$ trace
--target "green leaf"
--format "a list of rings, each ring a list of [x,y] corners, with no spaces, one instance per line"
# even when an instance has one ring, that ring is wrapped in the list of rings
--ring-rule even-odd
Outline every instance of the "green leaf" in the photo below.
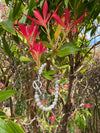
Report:
[[[8,44],[5,39],[5,36],[3,36],[2,40],[4,48],[3,51],[4,49],[5,54],[6,54],[10,57],[12,57],[12,55]]]
[[[7,90],[8,88],[12,88],[12,86],[8,86],[6,87],[2,90]]]
[[[36,0],[30,0],[29,9],[30,10],[31,10],[35,7],[37,2],[34,1]]]
[[[45,73],[44,75],[43,73],[43,77],[48,80],[52,80],[52,77],[49,75]]]
[[[90,61],[91,63],[95,63],[95,61],[91,59]]]
[[[48,80],[52,80],[52,78],[53,77],[49,76],[54,74],[54,71],[52,70],[48,71],[44,71],[43,77],[47,79]]]
[[[0,118],[2,118],[2,119],[7,117],[5,113],[0,109]]]
[[[33,61],[29,58],[24,56],[21,56],[20,59],[20,61]]]
[[[0,118],[0,133],[14,133],[11,129],[5,122],[4,120]]]
[[[84,114],[77,113],[75,116],[75,124],[79,127],[80,127],[81,130],[84,130],[86,127],[86,119],[84,115]]]
[[[71,121],[72,122],[68,123],[69,133],[75,133],[75,127],[73,122]]]
[[[63,84],[67,82],[66,78],[61,78],[60,81],[60,83],[64,83]]]
[[[93,115],[87,110],[85,111],[86,115],[86,116],[91,117]]]
[[[32,69],[34,70],[38,70],[37,66],[36,66]]]
[[[4,29],[9,32],[13,34],[14,35],[16,35],[15,29],[14,29],[12,21],[9,19],[7,19],[3,21],[2,20],[1,24],[3,28]]]
[[[83,74],[85,73],[87,69],[85,68],[84,68],[80,71],[82,75]]]
[[[50,112],[48,112],[46,116],[48,118],[50,114]],[[44,117],[45,117],[45,116],[44,115]]]
[[[65,6],[68,7],[68,4],[69,0],[64,0]]]
[[[61,49],[57,51],[59,52],[56,53],[57,56],[62,57],[72,54],[76,54],[74,53],[78,51],[81,49],[77,46],[75,46],[77,45],[72,43],[68,43],[64,45],[60,48]]]
[[[11,48],[12,53],[13,52],[17,52],[18,48],[19,47],[17,47],[13,44]]]
[[[100,16],[98,16],[97,19],[98,23],[100,23]]]
[[[69,67],[69,65],[64,65],[59,68],[63,69]]]
[[[54,73],[54,71],[52,70],[48,71],[46,71],[46,74],[51,75],[55,74]]]
[[[27,18],[27,17],[23,15],[21,19],[20,18],[20,23],[24,23],[23,24],[26,22]],[[28,14],[28,10],[30,9],[25,8],[23,13],[27,15]]]
[[[15,18],[16,18],[16,17],[19,13],[21,9],[21,6],[22,2],[20,1],[18,2],[16,2],[13,8],[13,13],[12,17]]]
[[[9,98],[13,95],[19,92],[15,90],[8,90],[6,91],[0,91],[0,101],[3,101]]]
[[[45,46],[48,46],[46,47],[52,49],[51,43],[50,45],[49,43]]]
[[[17,124],[10,120],[8,122],[9,127],[12,129],[13,133],[25,133],[21,127]]]

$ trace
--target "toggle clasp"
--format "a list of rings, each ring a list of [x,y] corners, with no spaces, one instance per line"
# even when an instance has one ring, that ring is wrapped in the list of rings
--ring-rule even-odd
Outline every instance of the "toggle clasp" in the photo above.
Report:
[[[42,93],[40,89],[42,86],[42,82],[40,80],[37,80],[33,81],[32,85],[34,89],[38,90],[41,96]]]

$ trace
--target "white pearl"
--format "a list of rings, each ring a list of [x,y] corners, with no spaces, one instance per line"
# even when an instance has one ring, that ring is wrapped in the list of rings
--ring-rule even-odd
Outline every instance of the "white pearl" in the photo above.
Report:
[[[58,98],[58,95],[56,93],[55,98]]]
[[[42,109],[43,109],[43,105],[40,105],[39,108]]]
[[[54,102],[57,102],[58,98],[56,98],[55,97]]]
[[[37,106],[40,106],[42,104],[39,102],[38,101]]]
[[[59,92],[57,91],[55,93],[57,96]]]
[[[54,108],[54,105],[53,104],[49,107]]]
[[[56,101],[54,101],[53,103],[54,107],[56,105]]]
[[[40,97],[39,96],[38,94],[34,94],[36,95],[34,96],[36,99]]]
[[[48,108],[45,108],[45,111],[48,111]]]
[[[42,71],[39,71],[39,75],[41,75]]]
[[[55,91],[59,91],[59,88],[57,87],[56,86]]]
[[[44,112],[46,108],[43,106],[42,110],[44,110]]]
[[[51,66],[53,65],[50,65],[51,70],[53,70],[55,69]]]
[[[56,83],[55,86],[58,86],[58,83]]]
[[[38,98],[36,98],[35,101],[38,102],[41,100]]]
[[[46,109],[50,110],[53,109],[51,107],[51,106]]]
[[[60,89],[57,87],[54,89],[57,91]]]
[[[58,80],[57,81],[56,79],[55,84],[58,84]]]

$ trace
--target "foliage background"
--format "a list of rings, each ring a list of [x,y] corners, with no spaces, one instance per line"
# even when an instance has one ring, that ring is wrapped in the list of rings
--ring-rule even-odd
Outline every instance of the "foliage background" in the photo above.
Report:
[[[37,2],[34,0],[27,1],[25,0],[5,0],[7,8],[6,18],[0,24],[0,33],[1,37],[0,44],[0,83],[3,83],[3,87],[1,89],[6,95],[5,101],[1,100],[1,116],[4,115],[5,122],[0,118],[0,122],[4,123],[4,127],[1,126],[0,129],[4,129],[7,133],[15,132],[17,125],[15,126],[12,121],[9,121],[9,119],[13,120],[19,124],[23,129],[19,129],[19,132],[36,132],[34,133],[41,132],[50,132],[65,133],[66,125],[67,125],[69,132],[85,132],[89,131],[94,132],[99,132],[98,123],[99,119],[98,118],[100,111],[98,93],[99,95],[99,77],[100,77],[98,72],[99,70],[99,58],[92,60],[93,56],[94,58],[95,47],[100,44],[100,41],[97,42],[91,45],[89,41],[86,36],[89,31],[91,35],[91,39],[96,39],[97,36],[100,36],[100,32],[98,35],[95,34],[100,22],[100,15],[99,17],[100,9],[100,4],[99,0],[82,0],[80,1],[76,0],[72,1],[48,0],[47,1],[49,5],[49,9],[56,9],[57,5],[62,2],[59,7],[58,14],[61,15],[64,11],[66,5],[71,12],[73,19],[76,15],[81,16],[85,12],[89,13],[84,20],[84,25],[80,26],[72,37],[68,36],[69,42],[67,42],[67,45],[71,45],[72,42],[71,50],[73,50],[76,42],[82,50],[78,52],[72,53],[74,55],[71,55],[74,61],[73,66],[76,65],[79,69],[74,69],[75,74],[75,78],[70,81],[71,78],[70,73],[72,72],[71,67],[69,55],[63,56],[63,52],[60,51],[60,57],[56,55],[55,62],[50,61],[54,65],[56,65],[55,70],[55,75],[60,77],[61,81],[59,85],[60,88],[59,93],[59,99],[57,105],[54,110],[46,113],[38,109],[34,101],[34,93],[35,91],[32,87],[32,82],[37,78],[37,73],[34,61],[27,61],[27,57],[31,59],[31,56],[27,48],[25,48],[26,40],[17,34],[13,28],[13,24],[18,25],[15,21],[17,20],[24,24],[32,22],[21,14],[24,12],[33,18],[33,10],[37,7],[42,13],[42,8],[44,0]],[[51,88],[51,92],[49,95],[45,90],[43,87],[43,90],[48,98],[45,100],[52,102],[54,95],[54,83],[50,83],[49,92]],[[52,58],[53,53],[48,51],[43,54],[41,60],[41,64],[46,62],[46,58]],[[40,39],[49,43],[46,35],[40,27],[41,30]],[[2,111],[6,106],[10,107],[9,113],[9,117],[5,115]],[[52,39],[54,36],[54,32],[57,28],[52,29],[50,25],[50,33]],[[45,87],[48,77],[46,76],[43,80]],[[85,109],[84,104],[89,104],[93,107],[86,108]],[[14,90],[20,92],[12,96]],[[69,91],[71,89],[71,98],[68,97]],[[7,91],[11,89],[11,93],[8,96]],[[69,89],[66,88],[66,83],[69,83]],[[98,70],[96,74],[92,72],[94,71]],[[65,119],[63,116],[64,112],[66,115]],[[95,116],[90,117],[92,113]],[[93,121],[91,123],[87,122],[91,120]],[[95,18],[97,21],[95,24]],[[22,56],[26,56],[23,59]],[[61,69],[57,69],[61,66]],[[48,47],[50,51],[50,47],[48,46]],[[93,79],[98,79],[94,81]],[[91,84],[92,80],[93,81],[92,85]],[[15,129],[11,128],[15,127]]]

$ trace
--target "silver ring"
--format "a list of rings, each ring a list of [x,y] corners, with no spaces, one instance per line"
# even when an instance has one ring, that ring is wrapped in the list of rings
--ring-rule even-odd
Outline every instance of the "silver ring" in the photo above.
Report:
[[[42,82],[38,80],[35,80],[35,82],[34,80],[32,84],[34,89],[40,89],[42,86]],[[39,87],[38,85],[39,82]]]

